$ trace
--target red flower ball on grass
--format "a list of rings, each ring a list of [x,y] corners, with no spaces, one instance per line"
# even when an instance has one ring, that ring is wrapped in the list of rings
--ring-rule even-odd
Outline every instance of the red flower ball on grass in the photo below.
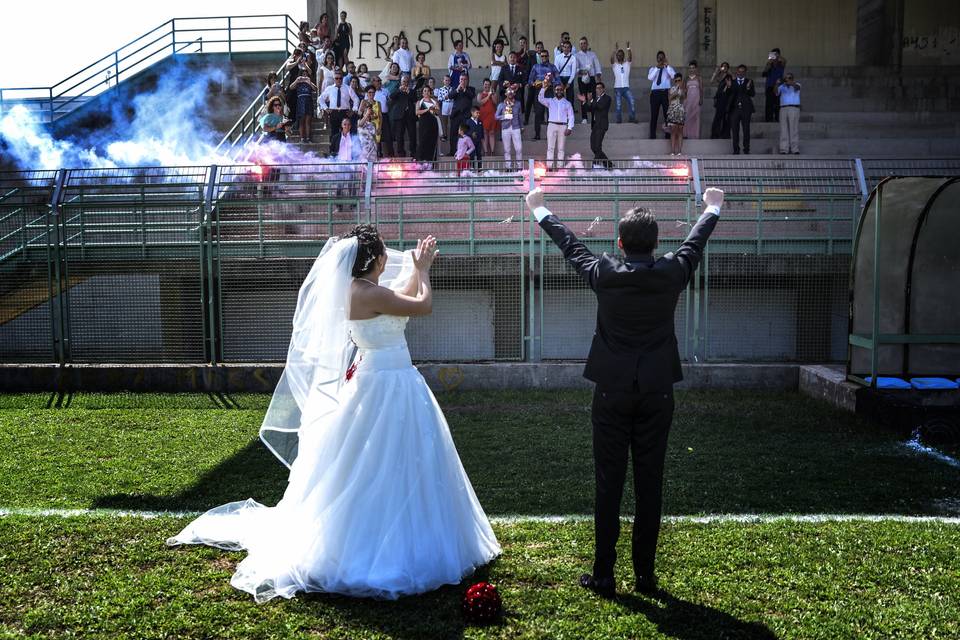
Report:
[[[468,623],[477,624],[484,624],[492,622],[500,615],[502,601],[496,587],[486,582],[480,582],[469,587],[464,596],[462,604],[463,613]]]

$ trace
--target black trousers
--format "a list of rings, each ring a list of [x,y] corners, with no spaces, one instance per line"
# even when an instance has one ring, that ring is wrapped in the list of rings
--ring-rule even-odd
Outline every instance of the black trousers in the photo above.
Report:
[[[406,119],[405,124],[407,135],[409,141],[410,153],[410,157],[416,157],[417,151],[418,136],[417,133],[417,121],[415,116],[413,115]]]
[[[725,139],[730,137],[730,116],[725,105],[716,107],[711,129],[711,139]]]
[[[391,123],[386,113],[383,116],[381,123],[381,150],[380,157],[392,157],[395,155],[393,147],[393,141]]]
[[[538,103],[538,98],[539,88],[535,87],[531,84],[526,86],[526,99],[524,103],[524,126],[529,125],[529,121],[531,112]]]
[[[669,90],[663,89],[650,91],[650,112],[649,139],[656,139],[657,124],[659,113],[662,112],[664,123],[666,122],[667,112],[669,104]]]
[[[591,137],[590,139],[591,149],[594,155],[594,162],[600,162],[604,166],[609,168],[612,164],[602,149],[603,140],[607,132],[606,128],[595,127],[591,129]]]
[[[775,87],[767,87],[765,91],[766,98],[765,107],[765,122],[779,122],[779,98],[775,93]]]
[[[450,130],[448,135],[449,145],[449,156],[455,156],[459,137],[459,128],[469,117],[469,113],[457,113],[451,115],[449,120],[450,124]]]
[[[344,110],[329,110],[329,123],[330,129],[329,134],[331,143],[334,135],[340,132],[342,122],[348,113]]]
[[[597,390],[594,394],[592,409],[593,435],[596,483],[595,510],[595,558],[593,573],[596,578],[613,578],[616,559],[616,545],[620,531],[620,509],[629,453],[633,455],[634,489],[636,501],[632,540],[632,559],[635,576],[649,579],[654,574],[655,556],[661,521],[663,472],[667,441],[673,415],[674,403],[672,391],[650,393]]]
[[[751,113],[745,112],[741,109],[735,107],[730,116],[731,137],[733,144],[733,154],[740,154],[740,132],[742,126],[743,134],[743,148],[745,152],[749,154],[750,150],[750,129]]]
[[[595,78],[591,76],[589,80],[585,81],[580,78],[577,79],[578,93],[580,95],[593,96],[596,92],[596,82]],[[587,102],[585,102],[580,104],[581,110],[581,119],[588,119]]]
[[[407,155],[404,140],[407,129],[406,122],[401,119],[395,119],[390,121],[390,127],[392,135],[394,155],[398,157],[406,157]]]

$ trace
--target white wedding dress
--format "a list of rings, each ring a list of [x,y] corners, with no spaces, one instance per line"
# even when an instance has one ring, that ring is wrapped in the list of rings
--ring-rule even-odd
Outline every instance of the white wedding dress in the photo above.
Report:
[[[290,467],[289,483],[281,501],[270,509],[251,499],[211,509],[167,541],[169,545],[204,544],[231,550],[244,549],[249,554],[238,566],[230,584],[263,602],[277,596],[289,598],[299,591],[316,591],[386,599],[426,592],[447,584],[456,584],[502,551],[462,465],[443,414],[427,384],[411,362],[404,334],[407,318],[381,315],[372,319],[345,322],[357,350],[352,377],[341,376],[332,412],[314,411],[324,400],[310,395],[303,404],[295,458]]]

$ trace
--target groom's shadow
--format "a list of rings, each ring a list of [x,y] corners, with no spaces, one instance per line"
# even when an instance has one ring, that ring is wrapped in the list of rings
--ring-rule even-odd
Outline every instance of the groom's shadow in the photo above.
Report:
[[[616,601],[630,611],[641,614],[658,627],[658,631],[666,636],[683,640],[722,638],[727,639],[774,640],[778,637],[764,624],[757,622],[746,622],[726,613],[708,606],[697,604],[677,598],[668,592],[661,589],[654,596],[644,597],[632,594],[619,594]]]

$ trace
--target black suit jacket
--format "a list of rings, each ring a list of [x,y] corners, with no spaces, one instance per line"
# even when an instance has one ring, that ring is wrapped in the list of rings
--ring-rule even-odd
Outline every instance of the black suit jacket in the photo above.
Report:
[[[332,136],[329,149],[329,155],[334,158],[338,155],[343,133],[339,131]],[[353,149],[359,154],[359,138],[357,134],[351,133],[350,135],[354,146]]]
[[[448,95],[452,101],[451,110],[451,117],[455,117],[459,116],[466,119],[470,117],[470,113],[476,96],[476,90],[471,86],[467,86],[463,91],[459,91],[459,87],[456,88]]]
[[[388,98],[388,112],[389,120],[394,121],[401,121],[410,120],[415,117],[415,95],[412,89],[406,93],[397,88]]]
[[[744,79],[743,86],[739,85],[736,78],[734,78],[729,99],[728,110],[731,112],[739,108],[743,114],[752,114],[755,110],[752,98],[756,95],[753,81],[748,78]]]
[[[555,215],[546,216],[539,224],[561,250],[565,258],[586,281],[596,294],[598,302],[596,329],[583,375],[603,390],[653,392],[670,390],[675,382],[683,379],[674,325],[674,315],[679,296],[690,280],[702,258],[705,246],[717,223],[718,215],[703,213],[680,248],[655,260],[652,255],[625,259],[604,253],[597,258]]]
[[[609,112],[611,107],[612,101],[611,97],[606,93],[602,96],[593,98],[593,99],[583,103],[584,107],[591,115],[591,125],[592,129],[598,129],[607,130],[609,127]]]
[[[515,83],[521,85],[526,84],[528,74],[525,68],[521,65],[517,63],[513,72],[510,71],[510,64],[502,68],[500,76],[501,85],[500,94],[505,96],[505,92],[509,85]]]
[[[472,157],[477,158],[482,157],[482,143],[484,135],[484,129],[481,121],[476,122],[471,118],[464,121],[468,128],[467,134],[474,143],[475,149],[471,156]]]

